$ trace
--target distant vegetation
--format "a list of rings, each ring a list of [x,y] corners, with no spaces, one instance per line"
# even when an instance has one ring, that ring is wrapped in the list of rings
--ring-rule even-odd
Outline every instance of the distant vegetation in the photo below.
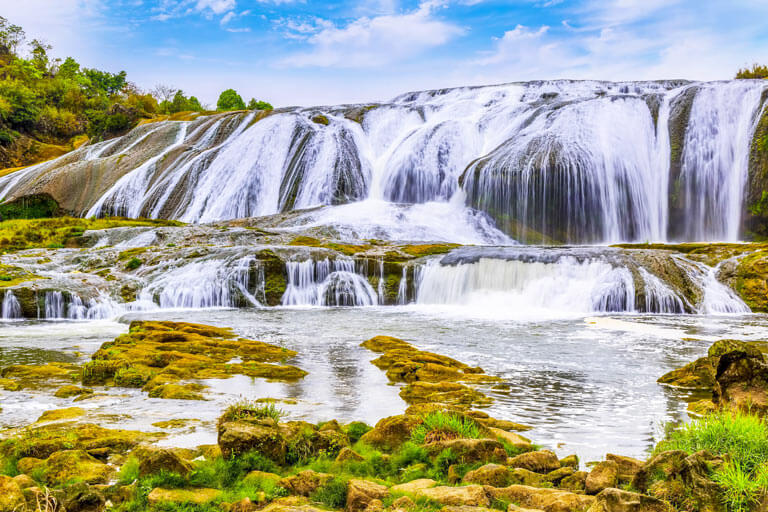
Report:
[[[0,15],[0,168],[21,166],[55,157],[73,149],[88,140],[101,140],[122,134],[134,127],[141,119],[190,111],[203,112],[207,108],[194,96],[187,97],[183,91],[166,85],[159,85],[151,91],[144,91],[129,81],[124,70],[116,73],[84,67],[70,56],[63,60],[51,55],[52,47],[39,39],[28,41],[23,29]],[[223,92],[217,107],[222,111],[247,109],[241,97],[233,89]],[[268,103],[252,99],[247,108],[251,109],[268,110],[272,108]]]
[[[768,79],[768,66],[764,65],[760,65],[755,63],[751,68],[744,68],[739,70],[736,75],[736,79]]]

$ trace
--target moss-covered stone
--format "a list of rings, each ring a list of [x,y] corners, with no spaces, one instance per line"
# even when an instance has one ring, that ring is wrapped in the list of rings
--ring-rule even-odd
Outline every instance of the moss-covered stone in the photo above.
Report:
[[[38,419],[36,423],[42,423],[74,419],[85,415],[85,410],[78,407],[72,407],[68,408],[45,411]]]

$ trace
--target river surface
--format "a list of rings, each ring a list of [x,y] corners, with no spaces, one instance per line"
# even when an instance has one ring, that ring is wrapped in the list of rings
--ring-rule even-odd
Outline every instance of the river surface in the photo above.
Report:
[[[406,405],[398,396],[398,387],[389,385],[384,373],[370,363],[377,355],[359,346],[362,341],[379,334],[401,337],[420,348],[448,355],[502,377],[511,388],[507,391],[483,390],[496,400],[487,412],[493,416],[533,426],[526,436],[562,455],[576,452],[584,461],[599,459],[612,452],[641,458],[660,437],[665,423],[687,420],[685,392],[656,384],[658,376],[703,355],[714,340],[724,338],[755,340],[768,338],[768,315],[626,315],[528,320],[475,317],[458,308],[406,307],[171,310],[124,315],[115,321],[57,322],[27,320],[0,324],[0,365],[86,360],[101,344],[126,331],[130,319],[156,319],[188,321],[233,327],[240,335],[292,348],[300,353],[292,362],[310,373],[299,383],[273,383],[241,376],[225,380],[209,380],[209,400],[202,402],[150,399],[140,391],[120,388],[97,389],[96,397],[74,404],[88,410],[85,419],[110,426],[155,430],[151,423],[177,418],[199,419],[174,432],[162,443],[179,447],[215,443],[215,421],[223,407],[241,397],[290,399],[296,403],[280,404],[290,419],[376,422],[380,418],[403,412]],[[18,426],[34,421],[44,410],[72,406],[72,399],[57,399],[49,391],[2,392],[0,427]]]

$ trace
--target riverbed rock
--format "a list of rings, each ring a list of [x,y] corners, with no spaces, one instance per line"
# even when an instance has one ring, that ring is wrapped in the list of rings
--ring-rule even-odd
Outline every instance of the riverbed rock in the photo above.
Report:
[[[622,490],[614,488],[607,488],[599,493],[596,497],[595,503],[589,508],[587,512],[675,512],[675,509],[667,502],[648,496],[637,493]]]
[[[390,451],[394,451],[409,439],[410,439],[412,430],[424,421],[420,417],[411,415],[398,415],[385,418],[377,422],[373,429],[362,436],[360,440],[377,448]]]
[[[490,505],[490,501],[483,486],[477,485],[469,485],[465,486],[457,487],[442,486],[425,489],[419,491],[418,496],[422,496],[435,501],[444,505],[461,506],[477,506],[486,507]]]
[[[576,471],[573,467],[569,466],[564,466],[560,468],[550,472],[544,475],[544,480],[551,483],[556,486],[564,479],[576,473]]]
[[[114,470],[82,450],[65,450],[56,452],[46,459],[36,464],[32,467],[25,467],[25,472],[38,471],[45,475],[46,480],[53,485],[60,486],[68,482],[81,481],[91,484],[100,483],[106,483]]]
[[[508,501],[524,507],[543,510],[545,512],[570,512],[586,510],[595,502],[595,497],[554,489],[541,488],[519,485],[514,485],[502,488],[485,487],[490,498]]]
[[[560,465],[565,466],[572,467],[573,469],[578,471],[580,466],[580,462],[578,456],[574,454],[567,456],[560,460]]]
[[[387,487],[366,480],[354,479],[350,479],[347,485],[347,497],[346,512],[360,512],[365,511],[371,501],[384,499],[389,493]]]
[[[334,478],[332,474],[321,473],[310,470],[305,470],[293,476],[283,478],[278,481],[278,485],[286,489],[290,494],[308,497],[314,493],[318,489]]]
[[[103,510],[105,505],[106,500],[103,494],[93,487],[83,482],[80,482],[67,486],[64,491],[62,502],[67,512],[99,512]]]
[[[763,414],[768,413],[768,364],[761,353],[756,354],[747,350],[736,350],[723,354],[719,359],[717,369],[714,402],[720,406]]]
[[[607,460],[616,462],[618,469],[618,479],[620,483],[630,483],[634,477],[642,467],[644,463],[643,461],[630,457],[612,454],[607,454],[606,457]]]
[[[223,456],[227,458],[254,450],[258,451],[268,458],[280,464],[284,463],[287,449],[286,442],[276,422],[269,418],[248,421],[231,421],[220,424],[218,428],[218,442]]]
[[[0,512],[16,512],[22,509],[25,505],[25,498],[21,488],[11,477],[0,475]]]
[[[489,485],[496,487],[505,487],[511,484],[513,480],[511,470],[504,465],[490,463],[466,473],[462,480],[462,483],[469,484]]]
[[[618,483],[618,477],[619,471],[618,464],[614,461],[608,460],[599,463],[593,467],[585,481],[585,489],[588,494],[596,494],[607,488],[615,487]]]
[[[176,473],[182,476],[187,476],[193,469],[192,464],[180,457],[178,453],[170,449],[147,445],[143,445],[134,450],[133,454],[139,461],[139,476],[141,477],[158,473],[161,471]]]
[[[569,476],[563,478],[557,486],[558,488],[569,491],[580,493],[585,491],[586,483],[586,478],[588,477],[588,473],[584,471],[577,471]]]
[[[424,447],[431,456],[435,456],[444,451],[449,450],[464,463],[479,462],[503,462],[507,457],[503,446],[499,441],[492,439],[451,439],[449,440],[439,441],[427,444]]]
[[[554,453],[548,450],[539,450],[518,455],[507,460],[507,465],[514,468],[520,468],[539,473],[548,473],[560,468],[560,461]]]

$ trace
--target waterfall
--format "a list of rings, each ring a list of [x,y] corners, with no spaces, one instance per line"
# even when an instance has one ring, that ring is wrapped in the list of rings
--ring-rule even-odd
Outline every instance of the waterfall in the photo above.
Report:
[[[353,260],[340,259],[336,260],[325,259],[317,261],[310,259],[302,261],[286,262],[287,286],[282,299],[282,304],[288,306],[370,306],[378,304],[377,294],[365,277],[355,272],[355,264]]]
[[[666,314],[678,314],[687,312],[684,301],[680,296],[656,276],[641,267],[639,271],[644,283],[645,300],[643,312],[656,312]]]
[[[385,235],[424,234],[423,229],[402,232],[407,223],[392,224],[392,217],[427,218],[428,237],[460,242],[495,239],[472,212],[480,209],[506,234],[523,243],[604,243],[622,241],[664,241],[670,236],[687,240],[738,240],[748,171],[749,149],[763,94],[768,87],[762,80],[700,83],[676,81],[650,82],[544,81],[410,93],[381,104],[282,109],[267,115],[240,112],[204,116],[189,122],[169,121],[140,126],[122,138],[80,149],[59,159],[0,177],[0,199],[42,192],[55,195],[62,190],[76,190],[99,164],[116,170],[104,179],[108,190],[88,200],[87,215],[120,215],[174,218],[191,223],[265,215],[320,206],[328,206],[319,215],[327,225],[340,221],[349,232],[373,233],[382,224]],[[429,210],[439,210],[456,198],[465,199],[452,207],[450,229],[440,228],[429,218]],[[368,206],[343,210],[352,203]]]
[[[407,274],[408,268],[407,266],[403,266],[401,279],[400,280],[398,289],[397,302],[398,305],[404,305],[408,303],[408,291]]]
[[[2,303],[2,320],[8,320],[19,319],[23,317],[20,304],[14,294],[11,290],[6,290]]]
[[[65,318],[65,301],[63,293],[60,291],[46,291],[44,298],[44,311],[45,315],[44,318],[49,319],[61,319]]]

